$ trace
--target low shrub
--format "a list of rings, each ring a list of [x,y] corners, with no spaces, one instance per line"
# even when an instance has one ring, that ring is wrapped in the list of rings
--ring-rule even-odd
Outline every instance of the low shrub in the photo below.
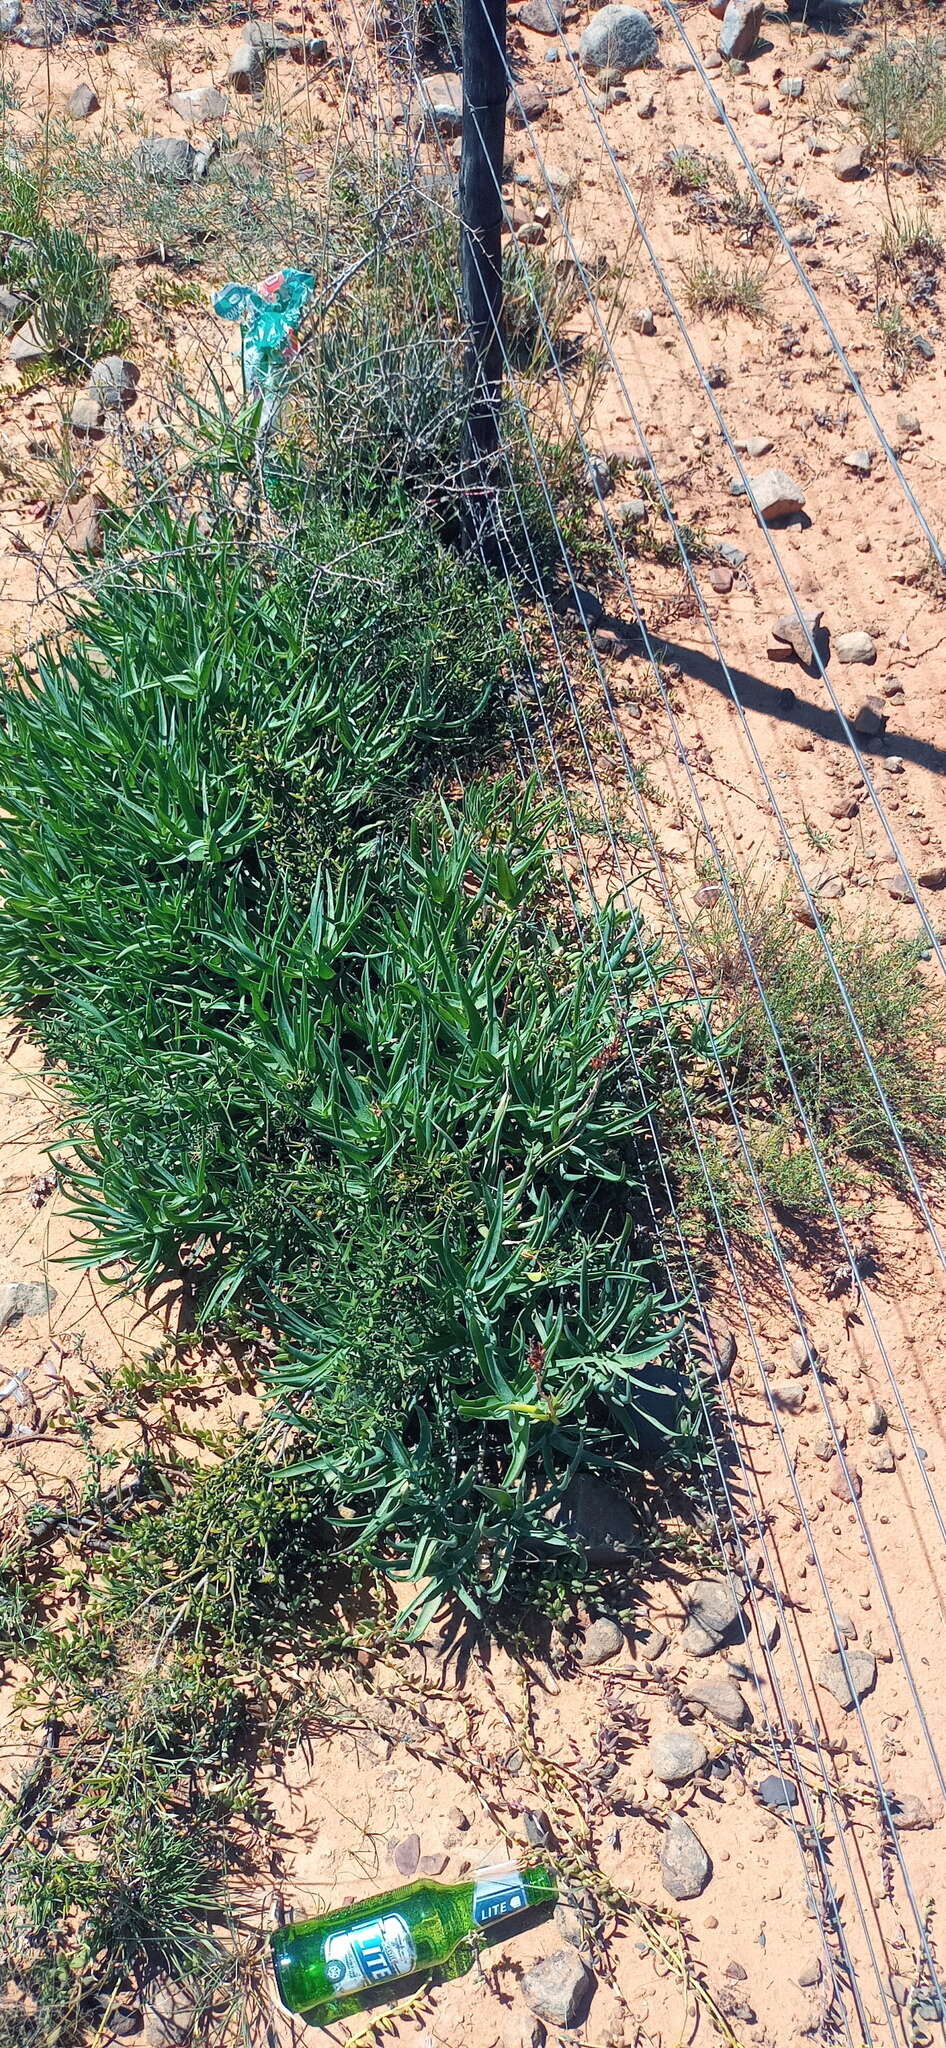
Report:
[[[946,70],[940,44],[931,36],[911,41],[891,42],[867,54],[855,73],[855,112],[869,148],[884,156],[895,153],[912,164],[932,165],[940,157],[946,138]]]
[[[428,792],[489,743],[519,656],[483,575],[447,552],[395,497],[369,514],[322,504],[262,562],[238,551],[224,523],[207,543],[162,521],[130,529],[97,594],[5,697],[0,753],[6,796],[0,828],[0,991],[64,1070],[75,1111],[71,1179],[91,1258],[143,1282],[183,1272],[202,1326],[222,1326],[259,1345],[278,1408],[299,1440],[297,1467],[350,1551],[483,1610],[517,1577],[573,1543],[548,1518],[580,1466],[630,1476],[655,1454],[647,1368],[668,1343],[666,1309],[637,1218],[640,1105],[616,1022],[614,994],[647,1062],[649,973],[629,930],[608,921],[605,964],[582,956],[558,919],[547,812],[503,783],[473,783],[462,802]],[[656,1442],[687,1453],[664,1422]]]
[[[74,373],[87,368],[93,355],[121,343],[124,327],[112,304],[107,271],[90,243],[68,226],[54,225],[44,215],[41,192],[36,181],[22,172],[8,173],[0,201],[0,281],[21,295],[50,352]]]

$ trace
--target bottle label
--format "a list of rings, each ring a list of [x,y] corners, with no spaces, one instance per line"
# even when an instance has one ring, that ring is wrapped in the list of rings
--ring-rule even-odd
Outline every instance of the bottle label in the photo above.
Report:
[[[391,1914],[330,1935],[326,1940],[323,1955],[324,1966],[335,1995],[342,1996],[408,1975],[416,1966],[416,1952],[408,1924],[401,1915]]]
[[[476,1926],[485,1926],[506,1915],[528,1909],[528,1900],[520,1873],[513,1865],[501,1871],[484,1873],[475,1880],[472,1907],[473,1920]]]

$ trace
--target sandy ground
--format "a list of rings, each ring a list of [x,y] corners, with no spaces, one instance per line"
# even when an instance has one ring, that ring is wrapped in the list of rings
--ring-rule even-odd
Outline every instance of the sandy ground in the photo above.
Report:
[[[667,1639],[647,1660],[639,1642],[595,1673],[564,1660],[525,1676],[503,1656],[461,1672],[432,1652],[372,1673],[369,1690],[323,1706],[265,1786],[280,1823],[273,1866],[241,1904],[249,1925],[266,1919],[275,1885],[292,1915],[393,1882],[392,1848],[413,1831],[450,1878],[523,1840],[523,1810],[543,1810],[557,1841],[640,1903],[611,1922],[583,2042],[675,2045],[713,2032],[690,1972],[700,1974],[737,2039],[773,2045],[822,2038],[907,2041],[942,2035],[935,2015],[909,2019],[900,2007],[919,1970],[922,1916],[935,1960],[944,1880],[942,1671],[946,1654],[946,1548],[938,1501],[946,1458],[939,1393],[944,1266],[932,1234],[903,1202],[883,1200],[868,1218],[876,1265],[859,1302],[828,1294],[839,1252],[783,1244],[783,1268],[721,1263],[713,1314],[737,1339],[724,1397],[732,1432],[733,1569],[749,1583],[747,1644],[696,1662],[682,1641],[684,1572],[650,1589],[639,1618]],[[516,218],[555,240],[555,195],[570,184],[569,227],[584,256],[612,264],[598,282],[602,332],[589,312],[574,323],[602,352],[601,378],[583,427],[590,452],[615,455],[643,434],[680,520],[746,552],[728,593],[696,571],[704,613],[675,570],[629,561],[632,596],[615,575],[610,607],[632,623],[635,601],[662,649],[662,694],[644,657],[599,655],[630,759],[648,771],[642,809],[655,846],[658,895],[699,938],[699,888],[718,854],[763,879],[793,873],[788,841],[810,890],[855,923],[867,909],[897,932],[917,929],[917,907],[888,893],[898,861],[915,877],[946,859],[944,605],[918,576],[926,551],[915,517],[838,364],[786,250],[762,233],[752,262],[767,286],[767,320],[688,318],[690,338],[734,442],[771,441],[749,473],[777,464],[803,487],[805,512],[773,530],[774,555],[745,500],[729,490],[737,467],[636,225],[624,181],[681,308],[688,262],[734,252],[666,182],[665,154],[685,144],[739,163],[669,18],[655,7],[663,28],[659,67],[627,79],[628,99],[598,109],[545,38],[514,28],[511,44],[520,79],[549,95],[548,112],[510,138]],[[837,37],[807,35],[774,16],[747,74],[719,86],[737,137],[801,240],[795,247],[935,533],[945,530],[943,348],[935,295],[914,316],[934,350],[902,390],[892,385],[873,323],[875,255],[888,204],[879,177],[841,183],[833,166],[851,125],[837,92],[851,71]],[[46,1279],[57,1292],[46,1320],[26,1319],[0,1334],[0,1378],[14,1431],[0,1443],[5,1513],[76,1481],[80,1452],[36,1425],[61,1404],[63,1380],[116,1371],[125,1352],[154,1344],[158,1326],[91,1277],[52,1266],[69,1241],[55,1197],[30,1205],[54,1127],[28,1052],[11,1042],[2,1069],[1,1279]],[[49,526],[66,393],[46,384],[25,392],[9,368],[0,395],[0,447],[5,467],[0,628],[6,648],[24,645],[47,611],[36,556],[56,564]],[[193,133],[168,107],[141,38],[119,36],[100,52],[75,39],[55,51],[4,50],[20,98],[6,131],[22,143],[85,77],[102,101],[87,134]],[[424,1998],[393,2021],[390,2040],[512,2047],[522,2039],[521,1969],[562,1941],[547,1925],[510,1938],[478,1972]],[[648,1737],[689,1717],[688,1685],[735,1672],[753,1719],[744,1735],[695,1715],[720,1771],[667,1794],[647,1767]],[[772,624],[791,607],[779,563],[803,606],[820,608],[831,636],[866,629],[877,647],[873,666],[828,662],[828,682],[768,656]],[[239,33],[213,10],[157,26],[174,45],[175,87],[220,83]],[[659,1879],[658,1844],[669,1811],[684,1811],[713,1861],[702,1897],[674,1908]],[[135,310],[131,355],[142,368],[135,420],[161,406],[168,344],[121,269],[115,295]],[[174,326],[174,355],[194,383],[228,362],[233,336],[199,306]],[[817,1676],[840,1630],[876,1660],[876,1681],[857,1712],[844,1711]],[[325,10],[286,6],[285,19],[373,76],[372,46]],[[855,751],[840,727],[830,693],[850,720],[870,695],[886,708],[887,737]],[[120,493],[123,449],[109,441],[73,453],[91,483]],[[894,203],[946,219],[937,189],[896,171]],[[777,1764],[800,1790],[790,1813],[768,1813],[756,1790]],[[336,111],[345,64],[308,83],[305,108]],[[799,1308],[822,1365],[800,1378],[791,1371]],[[283,60],[268,75],[290,123],[299,70]],[[711,57],[718,31],[703,6],[685,15],[696,49]],[[924,884],[918,893],[936,936],[946,938],[942,895]],[[878,1812],[877,1779],[903,1806],[895,1840]],[[871,448],[870,474],[852,474],[844,456]],[[883,1436],[869,1434],[873,1402],[890,1418]],[[635,332],[636,307],[652,310],[654,334]],[[802,98],[779,93],[782,77],[803,78]],[[576,9],[565,34],[572,47],[586,15]]]

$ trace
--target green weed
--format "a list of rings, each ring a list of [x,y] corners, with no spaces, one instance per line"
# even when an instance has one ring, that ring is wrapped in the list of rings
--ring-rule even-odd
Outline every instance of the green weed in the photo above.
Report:
[[[752,321],[765,318],[768,309],[765,289],[761,281],[748,264],[721,266],[705,256],[691,260],[683,266],[684,291],[690,310],[695,313],[709,313],[720,315],[730,312],[738,312]]]
[[[51,224],[45,216],[38,184],[24,173],[9,173],[0,204],[0,281],[21,293],[50,353],[74,373],[87,368],[92,355],[122,345],[125,329],[112,304],[107,273],[94,249],[70,227]]]
[[[855,111],[869,148],[886,157],[894,152],[911,164],[933,166],[939,158],[946,138],[946,70],[938,43],[932,36],[912,42],[895,42],[872,52],[863,59],[856,73]]]

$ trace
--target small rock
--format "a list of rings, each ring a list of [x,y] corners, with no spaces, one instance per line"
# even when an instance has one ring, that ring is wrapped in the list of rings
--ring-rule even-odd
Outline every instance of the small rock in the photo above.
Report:
[[[183,183],[191,181],[196,175],[198,153],[186,139],[177,137],[151,136],[140,141],[132,154],[132,165],[139,173],[160,182]]]
[[[166,1978],[153,1987],[143,2005],[144,2025],[143,2048],[181,2048],[192,2040],[196,2013],[196,1999],[183,1983]]]
[[[695,1658],[704,1658],[715,1654],[719,1647],[719,1639],[707,1631],[696,1621],[690,1620],[682,1631],[679,1640],[681,1649],[688,1655]]]
[[[573,1906],[561,1902],[556,1908],[553,1917],[555,1928],[565,1941],[580,1949],[585,1943],[587,1938],[587,1930],[581,1916]]]
[[[913,338],[912,345],[913,350],[922,360],[931,361],[935,359],[935,350],[932,344],[926,336],[917,333]]]
[[[19,369],[25,369],[39,362],[44,362],[51,352],[50,346],[43,336],[35,320],[31,319],[24,324],[11,340],[8,351],[9,361]]]
[[[901,871],[886,880],[887,893],[893,900],[903,902],[913,902],[913,890],[909,878]]]
[[[594,1979],[573,1946],[568,1946],[537,1963],[522,1977],[520,1989],[525,2002],[533,2013],[547,2025],[569,2029],[581,2024],[588,2006],[594,1986]]]
[[[399,1873],[406,1878],[414,1877],[420,1862],[420,1840],[418,1834],[414,1833],[400,1840],[392,1850],[392,1860]]]
[[[648,518],[649,508],[646,501],[638,499],[621,500],[615,504],[614,511],[615,518],[622,525],[634,525],[640,523]]]
[[[89,492],[73,503],[65,503],[57,523],[57,533],[65,548],[72,554],[99,557],[104,551],[104,538],[100,514],[107,509],[108,500],[98,492]]]
[[[70,423],[73,432],[88,435],[98,432],[101,428],[103,420],[103,409],[99,398],[95,392],[85,392],[79,394],[74,401],[71,414]]]
[[[637,308],[629,314],[627,323],[631,331],[650,337],[656,333],[656,325],[653,313],[649,308]]]
[[[592,15],[580,38],[579,53],[584,69],[595,74],[607,69],[617,70],[622,74],[650,63],[657,54],[658,42],[656,33],[648,16],[638,9],[622,5],[607,5]]]
[[[802,610],[800,619],[793,613],[781,615],[772,630],[776,639],[790,646],[803,665],[810,665],[814,659],[817,633],[820,629],[823,613],[821,609]]]
[[[888,1417],[885,1409],[879,1402],[873,1401],[868,1406],[865,1412],[865,1426],[868,1434],[873,1437],[880,1437],[884,1435],[888,1426]]]
[[[741,1621],[740,1607],[728,1583],[713,1579],[702,1579],[693,1582],[685,1591],[684,1598],[690,1620],[718,1643],[722,1642]]]
[[[833,650],[838,660],[844,664],[862,663],[872,665],[876,660],[876,646],[871,636],[864,631],[853,631],[836,635],[833,642]]]
[[[553,1838],[551,1825],[548,1816],[543,1810],[528,1808],[523,1809],[521,1817],[527,1840],[532,1847],[549,1848]]]
[[[787,1369],[794,1374],[807,1372],[815,1361],[817,1355],[806,1338],[799,1334],[792,1338],[789,1347],[789,1358],[790,1362]]]
[[[921,886],[931,891],[937,891],[946,887],[946,866],[940,862],[935,862],[924,866],[918,870],[916,879]]]
[[[859,448],[845,453],[843,457],[844,466],[850,471],[863,476],[870,475],[873,459],[871,450],[864,448]]]
[[[702,1706],[716,1719],[735,1729],[742,1729],[751,1718],[748,1706],[735,1684],[725,1680],[708,1680],[689,1687],[685,1696],[688,1702]]]
[[[131,403],[135,397],[139,374],[137,366],[116,355],[111,355],[100,359],[93,364],[89,377],[89,389],[105,407]]]
[[[912,1830],[928,1829],[934,1826],[934,1816],[924,1801],[914,1795],[904,1794],[898,1797],[890,1795],[889,1802],[894,1823],[897,1829]]]
[[[683,1728],[670,1728],[655,1735],[648,1744],[647,1759],[654,1774],[662,1783],[670,1785],[684,1783],[697,1772],[703,1769],[707,1760],[707,1751],[704,1744],[695,1733]]]
[[[33,1318],[46,1315],[57,1298],[56,1291],[42,1282],[14,1281],[0,1287],[0,1331],[4,1330],[13,1322],[25,1317]]]
[[[857,1636],[857,1629],[852,1617],[842,1612],[832,1610],[832,1620],[836,1634],[845,1645],[856,1640]]]
[[[565,0],[526,0],[526,4],[520,8],[518,18],[521,25],[536,33],[550,36],[557,35],[561,27],[565,9]]]
[[[743,60],[749,57],[759,37],[765,11],[764,0],[728,0],[721,26],[718,45],[720,55],[725,60]]]
[[[682,1818],[675,1816],[669,1822],[663,1837],[660,1856],[661,1877],[665,1888],[671,1897],[679,1901],[696,1898],[703,1892],[712,1874],[711,1860],[694,1832]]]
[[[746,452],[751,460],[759,460],[772,450],[773,444],[771,438],[763,435],[749,437],[746,443]]]
[[[465,1811],[454,1805],[449,1811],[448,1818],[450,1827],[458,1832],[467,1832],[470,1827],[470,1820]]]
[[[417,1868],[418,1875],[426,1877],[437,1878],[446,1870],[449,1858],[445,1852],[434,1852],[420,1856]]]
[[[641,1655],[645,1660],[652,1661],[659,1659],[667,1648],[667,1637],[664,1631],[656,1627],[649,1627],[640,1631],[636,1638],[636,1645]]]
[[[862,1483],[859,1473],[850,1463],[844,1465],[836,1458],[829,1481],[830,1489],[833,1495],[840,1500],[846,1502],[850,1500],[852,1492],[856,1498],[860,1497],[862,1490]]]
[[[814,1988],[820,1984],[823,1973],[822,1961],[819,1956],[815,1956],[801,1967],[798,1973],[797,1981],[800,1987],[805,1989]]]
[[[528,81],[521,81],[509,96],[507,103],[507,121],[512,128],[523,128],[540,119],[548,112],[549,100],[540,87]]]
[[[846,1652],[847,1672],[838,1650],[825,1652],[818,1663],[816,1674],[817,1682],[834,1697],[845,1710],[851,1710],[856,1702],[871,1692],[876,1681],[876,1661],[872,1653],[865,1650],[850,1649]]]
[[[743,1966],[736,1961],[732,1961],[726,1966],[724,1974],[728,1980],[735,1982],[744,1982],[748,1981],[747,1973]]]
[[[732,543],[724,542],[719,545],[720,556],[732,567],[737,570],[745,565],[748,558],[745,552]]]
[[[711,569],[709,578],[711,586],[718,594],[729,594],[733,588],[734,578],[734,573],[728,565],[717,565]]]
[[[796,1417],[804,1410],[806,1403],[806,1391],[803,1385],[795,1384],[788,1384],[773,1388],[773,1400],[780,1411]]]
[[[774,1811],[784,1810],[797,1806],[799,1797],[797,1788],[793,1782],[780,1775],[772,1774],[761,1781],[758,1788],[759,1797],[764,1805]]]
[[[463,123],[463,91],[461,78],[455,71],[428,75],[420,79],[414,102],[415,126],[422,130],[431,130],[446,136],[461,135]]]
[[[208,87],[176,92],[171,95],[169,105],[186,124],[201,124],[226,118],[229,108],[229,102],[226,96],[213,87]]]
[[[142,2023],[142,2016],[135,2007],[120,2007],[112,2011],[109,2021],[112,2038],[120,2040],[137,2035]]]
[[[857,182],[865,175],[865,144],[850,144],[840,151],[834,161],[834,172],[837,179],[842,182]]]
[[[580,1655],[582,1666],[596,1666],[619,1654],[624,1645],[624,1634],[619,1624],[608,1617],[600,1617],[592,1623],[585,1633]]]
[[[909,437],[919,436],[922,432],[920,418],[914,413],[900,411],[897,415],[897,426],[901,433]]]
[[[656,101],[652,93],[638,100],[636,104],[636,112],[639,119],[648,120],[655,117],[657,110]]]
[[[802,510],[806,503],[804,493],[782,469],[770,469],[759,474],[751,483],[752,495],[760,516],[767,523],[775,519],[790,516]]]
[[[803,78],[797,77],[783,77],[778,84],[779,93],[784,97],[794,100],[800,99],[805,93],[805,82]]]
[[[100,102],[94,89],[88,82],[82,81],[73,88],[65,101],[65,112],[70,119],[78,121],[86,119],[99,110]]]
[[[265,78],[265,61],[261,48],[248,40],[241,43],[233,53],[228,66],[227,78],[237,94],[248,94],[262,89]]]

